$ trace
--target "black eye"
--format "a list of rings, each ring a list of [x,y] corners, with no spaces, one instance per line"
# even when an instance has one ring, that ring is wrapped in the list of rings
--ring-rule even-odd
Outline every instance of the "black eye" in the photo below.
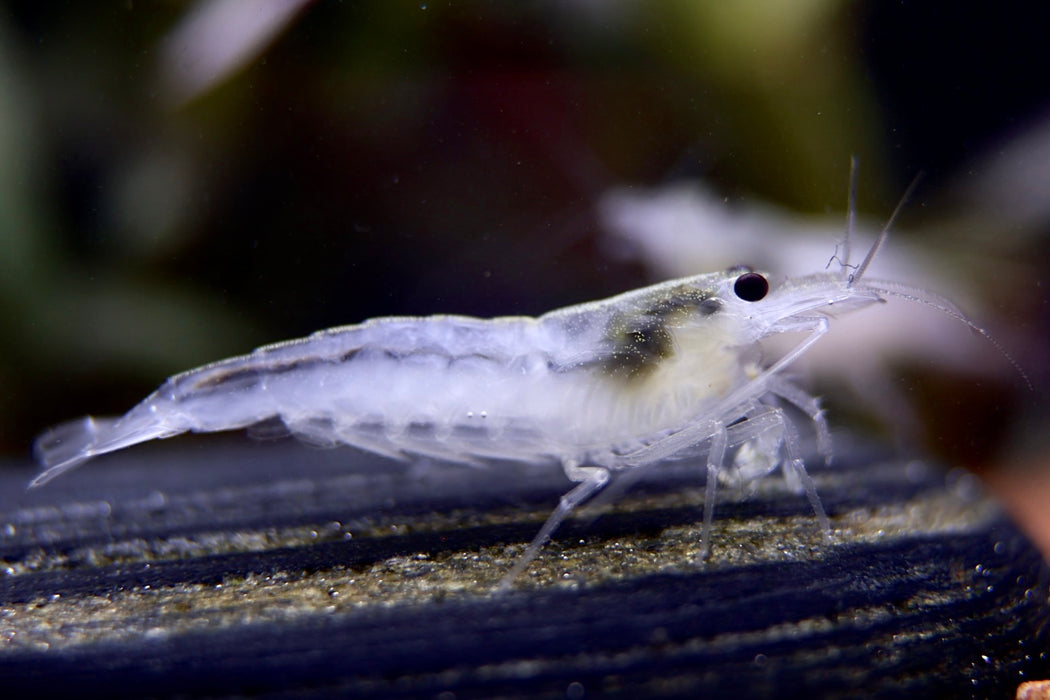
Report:
[[[768,281],[759,273],[749,272],[738,277],[734,285],[734,291],[736,295],[744,301],[755,302],[760,300],[765,297],[769,289]]]

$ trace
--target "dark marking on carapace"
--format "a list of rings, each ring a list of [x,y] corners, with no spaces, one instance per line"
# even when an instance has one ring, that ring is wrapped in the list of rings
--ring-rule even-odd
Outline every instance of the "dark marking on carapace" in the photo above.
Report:
[[[705,291],[688,286],[684,286],[673,291],[649,306],[632,313],[621,314],[613,319],[607,329],[606,338],[611,350],[603,361],[604,369],[608,374],[633,380],[650,372],[662,361],[672,357],[676,351],[669,324],[677,316],[683,316],[692,313],[707,317],[722,309],[722,302]]]

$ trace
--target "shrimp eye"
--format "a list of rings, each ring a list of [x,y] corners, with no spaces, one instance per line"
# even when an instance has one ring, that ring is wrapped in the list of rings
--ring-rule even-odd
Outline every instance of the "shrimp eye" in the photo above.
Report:
[[[748,272],[738,277],[734,284],[734,292],[740,299],[750,302],[755,302],[760,300],[765,297],[769,289],[768,281],[760,274],[752,272]]]

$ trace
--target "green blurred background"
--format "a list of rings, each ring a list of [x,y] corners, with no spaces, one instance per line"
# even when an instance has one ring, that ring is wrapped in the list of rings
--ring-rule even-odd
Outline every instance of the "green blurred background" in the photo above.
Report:
[[[1048,10],[1034,3],[914,3],[748,0],[733,3],[576,0],[563,2],[275,2],[292,8],[267,42],[193,83],[209,46],[235,47],[246,18],[215,19],[186,34],[192,14],[220,4],[130,1],[109,3],[7,2],[0,14],[0,451],[21,458],[42,427],[83,414],[121,414],[172,373],[272,342],[379,315],[449,312],[479,315],[534,314],[646,284],[642,266],[610,256],[603,245],[593,205],[608,187],[700,178],[734,200],[767,200],[800,212],[844,216],[850,154],[859,157],[860,212],[884,220],[918,170],[927,174],[901,223],[959,262],[959,287],[984,299],[980,314],[1029,371],[1037,391],[918,377],[913,386],[941,433],[969,436],[972,458],[1006,442],[1042,444],[1047,332],[1047,169],[1031,147],[1003,167],[1024,188],[1006,182],[1006,199],[974,201],[968,186],[987,182],[990,157],[1037,132],[1050,112]]]

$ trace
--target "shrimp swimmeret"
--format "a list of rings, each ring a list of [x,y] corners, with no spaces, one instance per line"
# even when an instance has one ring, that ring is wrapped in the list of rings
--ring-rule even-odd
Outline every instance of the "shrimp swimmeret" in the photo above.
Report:
[[[319,332],[175,375],[122,417],[102,419],[88,417],[53,428],[39,437],[34,449],[46,469],[30,483],[37,487],[91,458],[149,440],[191,432],[226,431],[278,419],[293,433],[313,442],[345,444],[400,459],[415,455],[469,463],[504,460],[560,464],[573,486],[502,582],[504,588],[526,567],[569,513],[605,487],[614,472],[634,469],[672,458],[706,454],[707,475],[701,545],[704,556],[709,548],[715,492],[719,480],[741,483],[757,479],[779,467],[790,484],[805,492],[825,533],[831,529],[802,457],[798,430],[783,405],[793,406],[810,417],[824,461],[831,462],[830,434],[817,400],[781,373],[826,333],[833,314],[860,309],[894,295],[937,308],[987,336],[949,302],[903,284],[867,280],[863,274],[886,238],[887,227],[858,267],[841,260],[838,270],[771,282],[768,275],[742,268],[672,280],[598,301],[559,309],[536,318],[512,317],[487,320],[456,316],[382,318]],[[800,334],[800,341],[774,361],[760,364],[758,342],[782,333]]]

